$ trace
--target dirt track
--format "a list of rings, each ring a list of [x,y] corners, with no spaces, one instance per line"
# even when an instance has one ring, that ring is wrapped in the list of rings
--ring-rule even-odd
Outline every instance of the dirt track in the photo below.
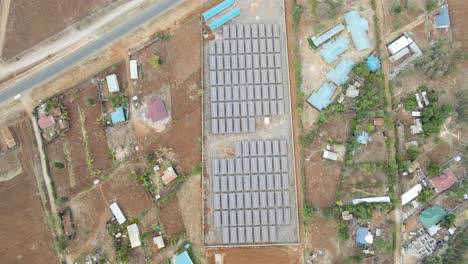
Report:
[[[0,211],[3,212],[0,216],[0,220],[3,224],[0,230],[2,239],[0,243],[0,262],[5,263],[15,263],[19,261],[23,263],[59,263],[55,253],[51,247],[52,243],[52,239],[50,231],[46,223],[46,218],[43,214],[42,206],[38,191],[37,183],[34,174],[41,173],[36,146],[32,133],[32,127],[27,117],[24,117],[16,124],[12,126],[13,132],[22,146],[17,150],[19,153],[18,157],[22,167],[22,173],[11,180],[0,183]]]

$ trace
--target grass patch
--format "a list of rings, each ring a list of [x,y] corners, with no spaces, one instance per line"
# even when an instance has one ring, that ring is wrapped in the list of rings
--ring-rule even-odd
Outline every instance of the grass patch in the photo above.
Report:
[[[84,147],[87,165],[88,173],[90,177],[95,177],[96,173],[94,169],[94,161],[91,152],[88,135],[85,126],[85,116],[80,106],[78,106],[79,118],[82,137],[82,143]]]

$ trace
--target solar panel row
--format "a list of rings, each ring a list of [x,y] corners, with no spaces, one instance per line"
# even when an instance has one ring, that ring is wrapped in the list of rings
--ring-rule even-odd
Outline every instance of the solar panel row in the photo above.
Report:
[[[270,37],[279,38],[280,36],[280,28],[278,24],[232,24],[228,25],[223,25],[223,39],[227,39],[258,38],[267,38],[265,37],[272,38]]]
[[[224,227],[222,233],[222,240],[224,244],[233,244],[254,243],[277,242],[277,231],[275,226],[255,226],[253,227]]]
[[[282,85],[277,85],[271,84],[269,85],[259,85],[251,86],[253,85],[229,86],[212,86],[210,89],[210,102],[241,102],[248,101],[261,100],[284,99],[284,90]]]
[[[213,206],[215,210],[223,209],[264,208],[286,207],[290,206],[290,195],[288,190],[284,191],[278,190],[276,191],[270,191],[266,192],[262,191],[244,192],[240,191],[232,193],[218,193],[214,194],[213,202]]]

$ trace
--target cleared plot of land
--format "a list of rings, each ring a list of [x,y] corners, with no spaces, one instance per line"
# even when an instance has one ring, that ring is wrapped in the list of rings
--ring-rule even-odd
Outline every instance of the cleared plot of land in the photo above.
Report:
[[[172,118],[163,131],[157,132],[151,127],[142,121],[132,121],[134,125],[137,139],[145,153],[165,148],[171,149],[179,166],[188,174],[200,162],[201,114],[201,105],[199,95],[200,89],[200,36],[201,26],[198,19],[193,19],[175,31],[171,33],[171,39],[159,42],[146,48],[133,57],[138,60],[143,77],[133,83],[133,92],[143,100],[148,96],[168,94],[170,105],[169,111]],[[149,61],[154,54],[161,58],[162,64],[155,67]]]
[[[352,199],[357,198],[380,196],[386,195],[386,189],[387,177],[382,167],[372,163],[363,163],[359,164],[354,164],[353,167],[347,167],[343,174],[342,186],[341,190],[342,200],[345,204],[350,204]]]
[[[18,152],[18,160],[21,165],[22,173],[10,180],[0,183],[0,212],[1,210],[0,220],[3,224],[0,228],[0,232],[2,239],[0,243],[0,262],[5,263],[59,263],[52,248],[52,239],[50,231],[45,221],[47,217],[43,215],[42,206],[38,192],[35,174],[40,174],[41,172],[38,153],[36,151],[37,146],[34,140],[32,125],[30,123],[29,118],[26,117],[11,127],[13,132],[16,136],[21,148],[14,150]]]
[[[168,241],[181,233],[185,231],[185,227],[177,197],[174,197],[168,202],[161,206],[160,207],[160,221],[163,225],[164,229],[167,233]]]
[[[362,145],[358,147],[353,158],[354,162],[382,162],[387,160],[387,149],[384,136],[381,131],[377,131],[369,135],[372,136],[372,141],[366,145]]]
[[[2,58],[6,60],[10,59],[24,51],[29,49],[40,42],[58,33],[75,22],[85,17],[101,7],[113,2],[112,0],[77,0],[64,2],[60,0],[15,0],[11,2],[4,43]]]
[[[224,261],[223,264],[234,264],[255,263],[259,263],[280,264],[289,263],[293,264],[302,263],[302,260],[297,253],[295,249],[288,247],[256,247],[254,248],[237,248],[225,249],[211,250],[207,251],[207,256],[206,263],[216,263],[215,260],[216,260],[215,255],[219,254]]]
[[[461,47],[464,51],[468,51],[468,28],[466,25],[466,15],[468,12],[468,2],[464,0],[449,0],[448,3],[449,7],[449,11],[451,23],[451,30],[455,41],[460,42]]]

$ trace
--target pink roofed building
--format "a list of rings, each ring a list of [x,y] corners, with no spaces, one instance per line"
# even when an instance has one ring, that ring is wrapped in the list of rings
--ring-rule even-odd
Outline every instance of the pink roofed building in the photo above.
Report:
[[[42,113],[39,117],[38,121],[38,125],[41,129],[45,129],[54,125],[55,125],[55,121],[53,117],[49,115],[43,114]]]
[[[436,193],[438,193],[444,191],[448,189],[458,180],[451,169],[449,169],[445,171],[440,175],[430,180],[435,189]]]
[[[164,102],[161,97],[157,96],[152,96],[148,99],[147,103],[147,107],[146,118],[147,118],[153,122],[158,122],[167,118],[169,115],[166,109]]]

